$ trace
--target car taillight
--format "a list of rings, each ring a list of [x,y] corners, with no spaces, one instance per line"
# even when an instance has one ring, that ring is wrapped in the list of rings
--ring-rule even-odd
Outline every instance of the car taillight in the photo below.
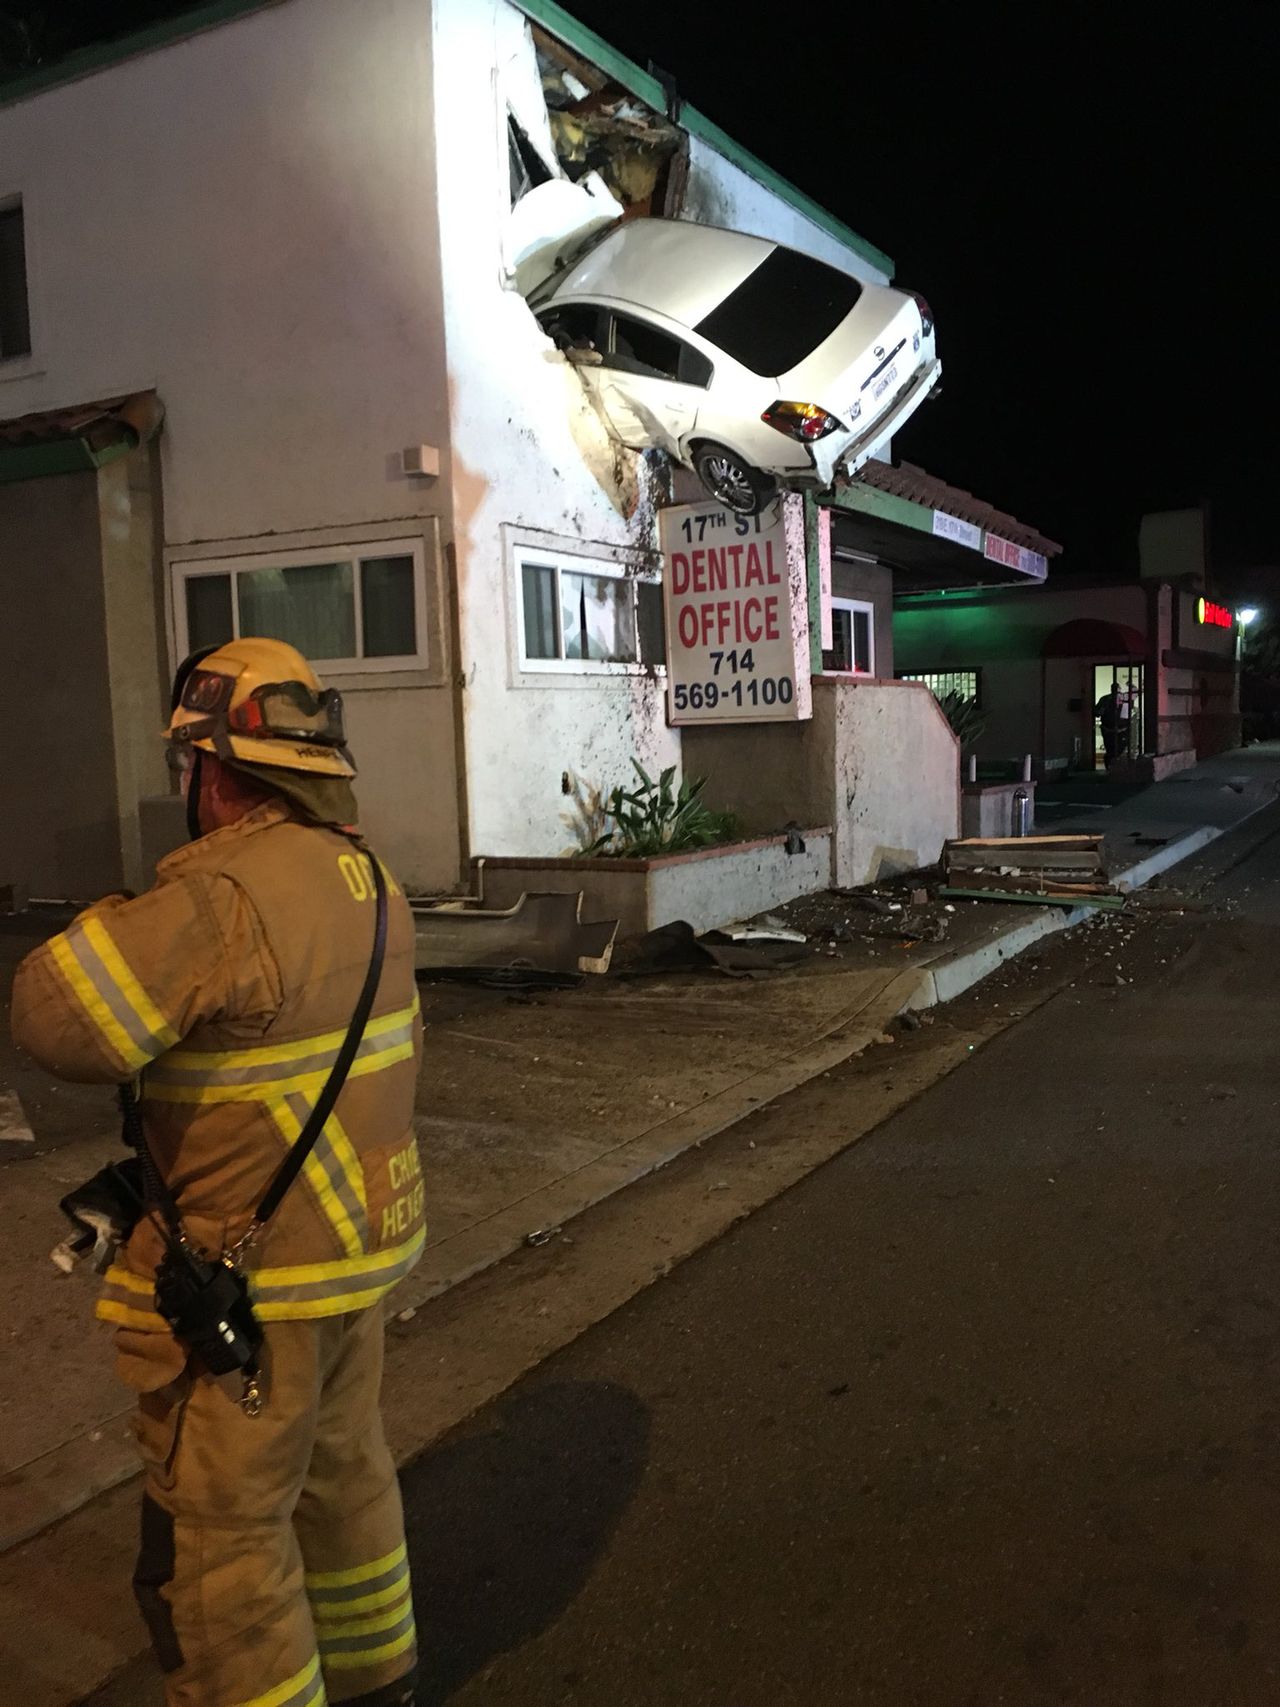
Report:
[[[929,303],[920,293],[906,292],[916,304],[920,313],[922,325],[922,332],[926,336],[934,331],[934,317]]]
[[[786,435],[803,442],[812,442],[842,428],[840,421],[817,405],[803,402],[778,400],[761,415],[762,421]]]

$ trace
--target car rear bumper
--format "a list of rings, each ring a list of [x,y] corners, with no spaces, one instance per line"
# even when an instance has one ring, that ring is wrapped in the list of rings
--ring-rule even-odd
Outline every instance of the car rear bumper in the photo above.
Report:
[[[830,484],[839,470],[852,475],[890,438],[899,430],[927,397],[941,378],[942,363],[936,358],[915,371],[897,393],[888,408],[860,430],[819,440],[811,446],[817,472],[823,484]]]

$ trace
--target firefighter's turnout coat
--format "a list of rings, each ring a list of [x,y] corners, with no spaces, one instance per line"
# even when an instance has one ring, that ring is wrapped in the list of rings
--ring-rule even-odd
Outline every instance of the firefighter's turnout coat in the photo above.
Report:
[[[339,1100],[302,1172],[245,1262],[256,1311],[267,1327],[268,1403],[263,1419],[248,1419],[194,1370],[155,1308],[153,1281],[164,1243],[152,1219],[140,1220],[106,1279],[97,1314],[116,1327],[121,1376],[142,1395],[137,1427],[150,1478],[138,1590],[175,1702],[198,1707],[260,1702],[305,1706],[352,1697],[398,1676],[412,1660],[412,1622],[398,1498],[376,1415],[382,1312],[368,1313],[413,1265],[424,1245],[424,1191],[412,1123],[420,1035],[411,912],[389,876],[386,963],[367,1027]],[[190,1240],[211,1255],[234,1246],[322,1088],[344,1037],[371,958],[376,908],[370,857],[344,836],[304,820],[281,799],[167,857],[146,894],[104,900],[24,961],[14,983],[12,1022],[16,1041],[58,1077],[106,1084],[140,1076],[140,1103],[149,1145],[174,1195]],[[281,1517],[273,1539],[235,1542],[236,1570],[254,1574],[255,1642],[230,1603],[220,1624],[209,1583],[212,1555],[207,1534],[183,1556],[183,1544],[212,1519],[234,1528],[236,1508],[250,1524]],[[326,1428],[355,1456],[347,1466],[328,1448],[319,1482],[314,1461]],[[207,1412],[209,1438],[198,1452],[178,1447],[183,1411],[188,1433]],[[187,1592],[203,1604],[183,1632]],[[195,1581],[194,1556],[204,1558],[204,1588]],[[360,1414],[363,1446],[350,1426]]]

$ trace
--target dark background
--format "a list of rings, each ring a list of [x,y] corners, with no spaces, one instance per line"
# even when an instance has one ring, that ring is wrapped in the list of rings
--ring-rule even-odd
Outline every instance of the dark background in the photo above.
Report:
[[[1135,562],[1137,516],[1145,509],[1210,501],[1215,559],[1223,566],[1280,562],[1272,521],[1279,357],[1274,329],[1274,231],[1280,152],[1276,114],[1280,9],[1270,4],[1185,7],[959,0],[954,4],[787,6],[765,13],[678,0],[570,0],[569,9],[642,65],[653,59],[675,77],[682,96],[895,259],[899,281],[928,295],[937,316],[946,392],[900,435],[895,452],[1031,523],[1068,547],[1062,572],[1125,571]],[[0,0],[0,72],[52,61],[75,47],[190,8],[179,0]]]

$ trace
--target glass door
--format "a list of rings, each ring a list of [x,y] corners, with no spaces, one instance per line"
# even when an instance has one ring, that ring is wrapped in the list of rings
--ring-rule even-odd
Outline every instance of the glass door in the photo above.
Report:
[[[1141,756],[1144,744],[1144,666],[1140,663],[1125,662],[1092,665],[1092,687],[1091,714],[1093,737],[1091,746],[1094,769],[1101,769],[1126,759]],[[1106,707],[1106,701],[1114,688],[1115,708]]]

